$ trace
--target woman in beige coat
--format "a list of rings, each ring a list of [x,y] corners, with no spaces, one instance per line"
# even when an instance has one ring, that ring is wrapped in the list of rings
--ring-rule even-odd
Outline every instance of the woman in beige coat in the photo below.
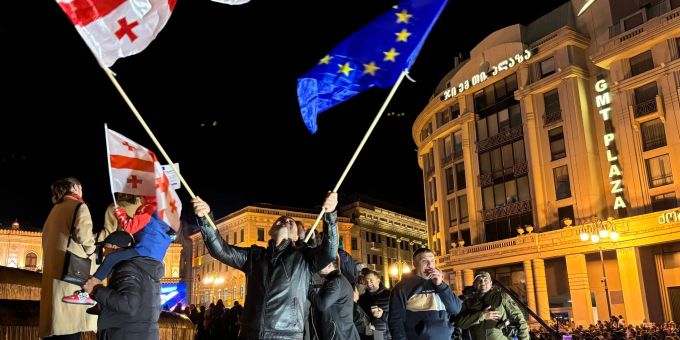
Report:
[[[41,338],[60,339],[80,339],[80,332],[89,331],[96,331],[97,317],[86,313],[87,306],[62,303],[62,296],[70,295],[81,287],[60,280],[62,274],[68,241],[70,236],[71,242],[68,248],[73,254],[82,257],[89,257],[92,261],[92,273],[95,268],[95,239],[93,233],[93,224],[88,207],[82,203],[82,187],[79,181],[74,178],[66,178],[55,182],[52,186],[52,200],[55,205],[52,209],[43,228],[42,241],[44,263],[43,268],[41,292],[39,334]],[[73,232],[69,235],[73,223]]]

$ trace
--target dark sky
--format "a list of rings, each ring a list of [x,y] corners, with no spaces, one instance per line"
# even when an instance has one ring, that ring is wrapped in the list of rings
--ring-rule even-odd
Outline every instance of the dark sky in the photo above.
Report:
[[[205,0],[179,0],[167,25],[152,44],[140,54],[118,60],[112,68],[125,89],[193,189],[211,204],[219,217],[249,204],[261,202],[312,209],[322,202],[325,192],[334,186],[352,154],[389,91],[374,88],[320,115],[318,132],[311,136],[300,118],[296,94],[296,79],[343,39],[391,7],[397,1],[377,0],[308,0],[288,1],[254,0],[242,6],[229,6]],[[103,124],[156,151],[155,147],[114,88],[66,16],[54,1],[8,1],[0,13],[0,34],[3,46],[0,56],[2,87],[0,98],[0,221],[17,220],[40,228],[51,208],[49,185],[64,176],[74,176],[84,183],[84,197],[90,206],[96,226],[103,222],[103,211],[110,202]],[[472,47],[491,32],[516,23],[527,24],[566,0],[548,0],[533,2],[485,1],[450,1],[433,30],[410,72],[416,83],[404,81],[386,112],[406,113],[403,117],[383,117],[340,190],[340,194],[361,193],[411,210],[424,217],[422,173],[417,164],[416,147],[411,137],[411,125],[428,101],[439,81],[453,66],[453,56],[460,52],[466,55]],[[189,195],[183,190],[179,193],[189,214]]]

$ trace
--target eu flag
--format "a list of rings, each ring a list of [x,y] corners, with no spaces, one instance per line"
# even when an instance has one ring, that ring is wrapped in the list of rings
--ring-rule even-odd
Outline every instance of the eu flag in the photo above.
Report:
[[[353,34],[321,59],[316,66],[298,79],[297,86],[298,99],[303,119],[311,134],[317,131],[317,115],[322,112],[374,86],[389,88],[397,81],[401,72],[409,69],[415,60],[427,36],[446,4],[447,0],[403,0],[401,3]]]

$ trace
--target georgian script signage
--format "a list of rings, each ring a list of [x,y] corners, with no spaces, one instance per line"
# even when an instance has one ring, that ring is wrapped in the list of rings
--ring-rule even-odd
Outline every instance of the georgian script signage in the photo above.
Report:
[[[666,224],[671,223],[680,222],[680,210],[676,210],[674,211],[666,212],[662,214],[658,217],[658,222],[661,224]]]
[[[623,197],[622,173],[618,161],[618,157],[616,153],[615,136],[614,130],[607,131],[607,127],[611,122],[611,95],[609,91],[609,85],[605,79],[600,79],[595,84],[596,98],[596,105],[602,118],[605,123],[605,127],[604,144],[606,148],[607,159],[610,164],[608,176],[610,180],[610,192],[615,195],[614,206],[614,210],[627,207]]]
[[[492,66],[492,70],[488,71],[484,71],[474,75],[471,78],[464,81],[455,86],[446,89],[441,97],[442,102],[459,95],[469,89],[470,87],[475,86],[485,81],[491,77],[493,77],[512,68],[517,65],[529,60],[533,55],[532,51],[525,49],[521,54],[519,53],[505,59],[500,62],[496,65]]]

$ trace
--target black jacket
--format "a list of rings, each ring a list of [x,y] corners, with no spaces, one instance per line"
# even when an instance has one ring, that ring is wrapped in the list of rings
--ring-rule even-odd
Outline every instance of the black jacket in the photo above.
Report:
[[[319,322],[316,327],[319,339],[328,340],[359,340],[359,335],[353,323],[353,290],[351,284],[337,269],[326,276],[326,280],[318,293],[310,293],[310,299],[315,312],[319,314]]]
[[[247,249],[229,245],[220,237],[219,232],[211,227],[204,217],[198,221],[207,248],[211,256],[224,263],[245,273],[247,280],[247,292],[241,319],[240,337],[248,339],[303,339],[305,307],[311,276],[336,258],[338,244],[337,215],[333,212],[324,215],[324,238],[321,247],[297,249],[289,242],[275,248],[271,240],[268,248],[253,245]]]
[[[378,331],[383,331],[386,338],[390,338],[387,324],[390,310],[389,311],[390,290],[387,289],[381,284],[376,292],[372,293],[367,289],[365,293],[360,297],[358,302],[359,304],[369,317],[377,332]],[[372,306],[377,306],[383,310],[383,314],[381,318],[374,318],[371,309]]]
[[[160,280],[164,273],[164,267],[162,263],[150,257],[136,257],[120,263],[115,266],[109,280],[108,287],[100,286],[95,289],[93,299],[99,304],[101,311],[98,321],[98,330],[102,339],[138,339],[142,340],[159,338],[158,321],[161,312],[160,297]]]

